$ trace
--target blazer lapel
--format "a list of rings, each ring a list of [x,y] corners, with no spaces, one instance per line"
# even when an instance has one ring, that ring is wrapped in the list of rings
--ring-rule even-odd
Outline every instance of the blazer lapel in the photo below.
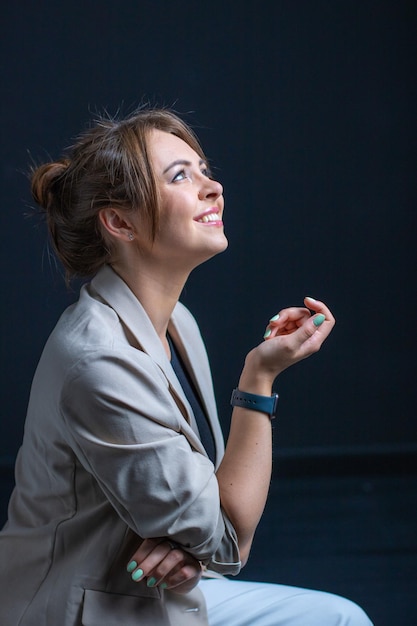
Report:
[[[198,435],[198,430],[192,410],[186,398],[154,327],[142,305],[127,285],[114,271],[110,266],[105,265],[90,282],[93,288],[103,301],[107,303],[116,313],[134,340],[133,345],[149,355],[156,364],[161,368],[169,383],[171,393],[185,420],[183,431],[194,448],[205,454],[205,452]]]

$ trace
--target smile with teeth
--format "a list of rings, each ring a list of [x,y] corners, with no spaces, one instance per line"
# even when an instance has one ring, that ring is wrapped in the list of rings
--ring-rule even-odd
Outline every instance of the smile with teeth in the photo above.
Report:
[[[220,221],[220,217],[219,217],[218,213],[210,213],[208,214],[203,216],[198,219],[197,222],[203,223],[214,222]]]

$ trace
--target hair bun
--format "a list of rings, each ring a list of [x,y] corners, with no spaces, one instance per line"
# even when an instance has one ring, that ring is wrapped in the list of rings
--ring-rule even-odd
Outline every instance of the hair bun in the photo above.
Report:
[[[32,195],[36,203],[40,205],[44,210],[48,210],[50,208],[53,197],[53,185],[57,182],[58,178],[64,174],[70,163],[68,159],[63,159],[59,161],[44,164],[33,170],[31,178],[31,189]]]

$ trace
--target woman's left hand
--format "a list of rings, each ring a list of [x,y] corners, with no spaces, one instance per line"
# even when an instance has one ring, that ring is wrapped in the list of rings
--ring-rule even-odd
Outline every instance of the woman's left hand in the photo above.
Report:
[[[199,561],[180,547],[163,538],[145,539],[133,555],[127,567],[127,570],[131,575],[135,583],[145,579],[149,588],[159,586],[164,589],[184,594],[192,590],[200,581],[202,573],[202,567]]]
[[[299,307],[291,307],[282,310],[270,320],[264,335],[264,340],[248,354],[239,384],[239,389],[260,394],[269,395],[271,386],[275,378],[283,371],[299,361],[308,357],[319,350],[321,346],[330,333],[335,323],[333,315],[324,303],[307,296],[304,301],[307,308]],[[261,382],[261,386],[255,386]]]

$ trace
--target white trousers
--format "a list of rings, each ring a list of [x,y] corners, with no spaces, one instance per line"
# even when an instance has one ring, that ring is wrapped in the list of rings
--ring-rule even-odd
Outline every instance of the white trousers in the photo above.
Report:
[[[250,582],[226,579],[204,579],[198,584],[206,599],[210,626],[372,626],[372,622],[358,605],[342,597],[329,593],[275,584]]]

